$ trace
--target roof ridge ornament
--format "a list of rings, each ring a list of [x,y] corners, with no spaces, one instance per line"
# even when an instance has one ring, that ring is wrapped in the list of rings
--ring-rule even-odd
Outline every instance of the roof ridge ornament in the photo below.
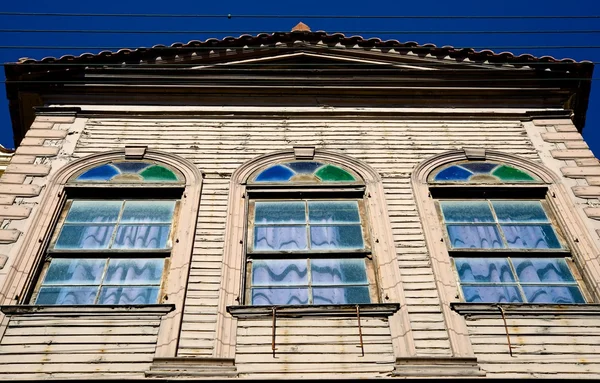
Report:
[[[311,32],[310,28],[305,24],[303,22],[299,22],[296,26],[292,28],[291,32],[295,32],[297,31],[304,32]]]

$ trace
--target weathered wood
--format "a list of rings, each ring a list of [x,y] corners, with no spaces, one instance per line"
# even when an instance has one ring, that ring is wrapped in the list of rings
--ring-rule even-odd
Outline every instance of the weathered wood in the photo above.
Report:
[[[27,184],[23,185],[19,184],[6,184],[0,183],[0,193],[4,194],[25,197],[30,197],[39,195],[41,191],[41,186],[33,184]]]
[[[34,176],[44,176],[48,174],[50,170],[50,167],[46,165],[36,165],[14,164],[9,164],[5,171],[5,174],[22,174]]]
[[[583,141],[582,135],[578,132],[549,132],[547,133],[541,133],[542,139],[548,142],[552,142],[577,141]]]
[[[556,150],[552,150],[551,153],[552,156],[557,159],[567,159],[588,158],[594,158],[594,155],[592,151],[588,149],[558,149]]]
[[[28,155],[41,156],[56,156],[59,151],[59,147],[47,146],[19,146],[15,153],[18,154]]]

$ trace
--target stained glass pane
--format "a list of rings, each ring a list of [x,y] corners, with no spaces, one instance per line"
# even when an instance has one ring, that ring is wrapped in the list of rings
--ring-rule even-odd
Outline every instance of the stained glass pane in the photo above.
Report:
[[[344,170],[336,166],[331,165],[327,165],[323,167],[316,171],[315,175],[324,181],[338,182],[342,182],[346,181],[351,182],[356,180],[351,174]]]
[[[313,259],[311,262],[311,276],[313,285],[332,285],[355,284],[368,284],[366,271],[366,267],[364,259]]]
[[[466,302],[499,303],[522,303],[523,301],[518,289],[515,285],[502,285],[498,286],[482,285],[472,285],[470,284],[461,286],[463,293]]]
[[[304,224],[306,221],[305,202],[300,201],[298,202],[255,202],[255,224],[263,224],[300,223]]]
[[[487,201],[440,201],[440,206],[446,222],[462,222],[466,223],[487,222],[494,222],[494,218],[492,214],[491,210]]]
[[[296,174],[292,170],[287,167],[280,165],[275,165],[262,171],[255,179],[256,182],[280,182],[287,181]]]
[[[167,242],[169,237],[170,225],[120,225],[119,227],[112,246],[113,249],[163,249],[167,248]]]
[[[155,259],[110,259],[108,269],[103,284],[118,285],[139,284],[146,285],[154,284],[159,285],[161,281],[165,260],[161,258]]]
[[[514,282],[515,280],[507,259],[503,258],[454,258],[456,268],[461,282],[474,282],[499,283]]]
[[[346,287],[324,288],[313,288],[313,304],[363,304],[370,303],[370,299],[368,287],[364,286],[358,286],[354,287]]]
[[[88,170],[75,179],[77,181],[107,181],[120,173],[115,167],[110,164],[105,164]]]
[[[307,249],[307,239],[306,226],[261,226],[255,228],[254,250],[272,251],[289,250],[303,250]]]
[[[153,165],[139,173],[145,181],[164,182],[171,182],[178,181],[177,177],[171,170],[159,165]]]
[[[53,286],[51,287],[41,287],[35,303],[37,305],[85,305],[94,304],[98,291],[98,287],[81,287],[69,286],[63,287]]]
[[[309,215],[309,223],[360,223],[360,218],[358,210],[358,203],[355,201],[327,201],[323,202],[313,201],[308,201]]]
[[[500,165],[497,169],[493,171],[492,175],[497,177],[503,181],[536,181],[533,177],[526,173],[518,169],[505,165]]]
[[[155,304],[158,300],[159,286],[137,286],[135,287],[104,287],[102,288],[98,304],[120,305],[137,304]]]
[[[43,282],[44,285],[90,285],[99,284],[106,264],[106,259],[52,259],[49,267]]]
[[[520,283],[537,283],[576,282],[572,275],[564,258],[512,258],[513,264],[517,273]]]
[[[461,167],[455,165],[447,168],[441,171],[434,176],[434,181],[467,181],[473,174],[473,173]]]
[[[495,225],[447,225],[448,234],[453,248],[503,248],[503,245]]]
[[[285,164],[285,165],[293,170],[298,173],[303,174],[311,174],[318,168],[323,165],[323,164],[319,162],[309,161],[303,161],[301,162],[293,162]]]
[[[564,304],[577,304],[586,303],[584,298],[581,293],[580,289],[576,286],[523,286],[523,290],[525,294],[527,301],[531,303],[541,303]]]
[[[308,296],[308,288],[252,288],[252,305],[305,305],[309,303]]]
[[[254,260],[252,263],[252,286],[262,285],[265,286],[288,285],[301,285],[306,286],[308,283],[307,260]]]
[[[311,226],[310,230],[311,240],[311,248],[314,249],[324,250],[331,249],[360,249],[364,248],[361,226],[359,225],[335,226],[331,226]]]
[[[76,201],[73,201],[66,219],[66,223],[112,223],[117,221],[121,207],[123,203],[122,201],[85,201],[80,200]]]
[[[149,163],[143,162],[116,162],[112,164],[112,165],[119,169],[122,173],[137,173],[141,170],[146,168],[153,164]]]
[[[471,162],[467,163],[464,163],[460,165],[460,166],[465,168],[469,170],[474,173],[488,173],[494,169],[498,165],[494,163],[480,162]]]
[[[499,222],[548,222],[548,219],[540,201],[492,201],[492,204]]]
[[[560,249],[561,246],[551,225],[547,224],[548,225],[501,225],[503,232],[508,244],[509,248],[540,249]]]
[[[143,201],[126,201],[120,223],[155,223],[160,222],[169,223],[171,222],[175,206],[175,201],[170,200],[166,201],[155,201],[147,200]]]
[[[114,225],[71,225],[65,224],[61,231],[58,239],[55,244],[55,249],[107,249],[114,229]]]

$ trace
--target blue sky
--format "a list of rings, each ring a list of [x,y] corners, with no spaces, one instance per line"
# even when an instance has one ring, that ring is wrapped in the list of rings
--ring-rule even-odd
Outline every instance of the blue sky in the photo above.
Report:
[[[0,12],[119,14],[224,15],[218,18],[164,17],[62,17],[0,15],[0,59],[3,63],[16,61],[22,57],[40,59],[47,56],[78,55],[85,52],[97,53],[106,48],[110,49],[148,47],[159,44],[168,45],[175,43],[261,32],[288,31],[301,20],[314,31],[339,32],[349,35],[435,44],[439,46],[470,47],[480,50],[491,49],[496,52],[509,51],[515,54],[528,53],[538,57],[549,55],[558,59],[569,58],[600,63],[600,33],[570,33],[566,31],[600,31],[600,17],[584,19],[544,19],[540,18],[498,19],[466,18],[438,19],[410,18],[340,18],[340,16],[600,16],[600,0],[504,0],[500,2],[467,0],[457,1],[435,1],[431,0],[403,1],[342,2],[306,0],[299,2],[253,2],[232,0],[228,2],[129,0],[116,1],[30,0],[22,2],[2,2]],[[586,125],[582,134],[597,157],[600,156],[600,70],[595,68]],[[0,97],[0,144],[9,148],[14,147],[5,91]],[[171,31],[190,31],[190,33],[50,33],[54,30]],[[14,46],[62,47],[58,49],[18,49]],[[527,33],[490,33],[490,31],[519,31]],[[46,32],[7,32],[7,30],[30,30]],[[237,17],[243,15],[266,15],[271,17]],[[533,31],[550,31],[554,33],[530,33]],[[5,80],[2,69],[0,81]],[[533,47],[561,47],[539,49]]]

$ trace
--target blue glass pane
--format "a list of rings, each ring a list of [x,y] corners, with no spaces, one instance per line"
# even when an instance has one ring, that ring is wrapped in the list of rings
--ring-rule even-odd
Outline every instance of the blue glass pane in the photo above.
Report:
[[[461,285],[465,302],[500,303],[522,303],[522,298],[517,287],[513,285],[492,286],[488,285]]]
[[[441,171],[434,176],[434,181],[467,181],[473,174],[473,173],[461,167],[455,165],[447,168]]]
[[[443,213],[444,219],[447,222],[461,222],[465,223],[488,222],[494,222],[494,218],[492,214],[491,210],[487,201],[440,201],[439,203]]]
[[[55,249],[107,249],[113,232],[114,226],[110,225],[64,225],[58,239],[55,244]]]
[[[542,303],[565,304],[575,304],[586,303],[585,300],[577,286],[523,286],[523,290],[525,294],[527,301],[531,303]]]
[[[117,221],[123,202],[121,201],[80,201],[73,201],[66,218],[66,223],[113,223]]]
[[[126,201],[120,223],[156,223],[160,222],[167,223],[171,223],[173,214],[175,207],[175,201],[171,200],[165,201],[158,201],[147,200],[143,201]]]
[[[348,225],[346,226],[311,226],[310,230],[311,242],[311,248],[323,250],[332,249],[360,249],[364,248],[361,226],[359,225]]]
[[[253,260],[252,265],[252,286],[262,285],[265,286],[290,285],[299,285],[308,286],[307,260]]]
[[[514,282],[515,280],[507,259],[503,258],[454,258],[455,266],[461,282],[499,283]]]
[[[468,163],[464,163],[460,165],[460,166],[465,168],[469,170],[474,173],[487,173],[491,172],[494,168],[498,166],[498,165],[493,163],[479,162],[472,162]]]
[[[102,288],[98,304],[118,305],[141,304],[156,304],[158,301],[159,286],[141,286],[139,287],[104,287]]]
[[[255,224],[303,223],[302,224],[306,223],[305,203],[303,202],[255,202]]]
[[[117,285],[126,285],[130,284],[143,285],[159,285],[161,281],[164,265],[164,259],[158,258],[153,259],[110,259],[108,269],[104,280],[104,284]]]
[[[360,218],[358,208],[358,203],[355,201],[308,201],[309,217],[309,223],[360,223]]]
[[[549,222],[545,212],[540,201],[492,201],[492,204],[499,222]]]
[[[163,249],[167,248],[167,242],[169,237],[170,225],[121,225],[118,229],[112,248],[115,249]]]
[[[572,275],[564,258],[511,258],[519,279],[521,283],[535,283],[576,282]]]
[[[366,271],[366,267],[364,259],[313,259],[311,262],[311,276],[313,285],[333,285],[356,284],[368,284]]]
[[[275,165],[262,171],[255,179],[256,182],[281,182],[288,181],[295,173],[290,169],[284,166],[280,165]]]
[[[298,173],[303,174],[310,174],[314,173],[316,169],[323,165],[322,163],[318,162],[306,161],[302,161],[304,162],[296,162],[286,163],[285,165],[293,170]]]
[[[55,286],[51,287],[41,287],[35,303],[37,305],[85,305],[94,304],[95,302],[98,291],[98,287],[76,287],[72,286],[62,287]]]
[[[260,227],[255,227],[254,250],[268,251],[293,250],[303,250],[307,249],[307,239],[306,226],[262,226]]]
[[[308,304],[308,288],[252,288],[252,305],[304,305]]]
[[[549,225],[501,225],[505,237],[510,248],[541,249],[560,249],[561,246],[552,227]]]
[[[51,262],[42,285],[94,285],[99,284],[106,264],[106,259],[66,259],[54,258]]]
[[[452,248],[503,248],[503,245],[495,225],[446,225]]]
[[[119,170],[110,164],[105,164],[100,166],[90,169],[85,172],[78,177],[77,177],[76,181],[107,181],[116,175],[120,174]]]
[[[364,286],[360,286],[356,287],[346,287],[324,288],[313,288],[313,304],[362,304],[371,303],[370,299],[368,287]]]
[[[117,162],[112,164],[113,165],[117,168],[123,173],[137,173],[141,170],[146,168],[151,165],[155,165],[154,164],[142,162]]]

